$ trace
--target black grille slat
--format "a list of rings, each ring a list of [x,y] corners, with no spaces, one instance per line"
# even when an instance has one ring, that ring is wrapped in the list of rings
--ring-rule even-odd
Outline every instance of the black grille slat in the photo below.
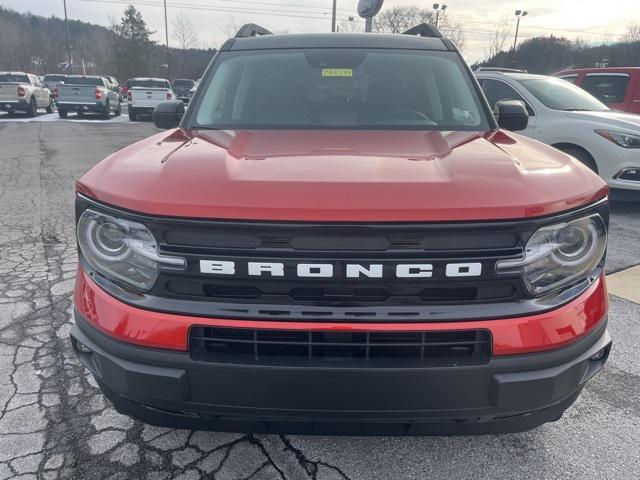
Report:
[[[273,365],[320,365],[393,367],[402,365],[406,366],[423,367],[432,365],[445,366],[472,365],[488,363],[491,353],[491,340],[489,332],[484,330],[473,330],[438,332],[344,332],[230,328],[226,327],[198,327],[191,327],[189,341],[191,358],[199,362],[249,364],[256,362]]]

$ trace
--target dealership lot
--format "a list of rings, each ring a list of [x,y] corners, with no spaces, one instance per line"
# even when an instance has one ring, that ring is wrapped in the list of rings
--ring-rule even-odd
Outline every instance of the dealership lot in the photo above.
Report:
[[[74,235],[74,181],[86,170],[112,152],[157,131],[149,122],[130,123],[126,115],[105,122],[94,118],[60,120],[55,114],[13,119],[0,114],[0,388],[0,477],[45,478],[195,478],[208,475],[223,479],[314,479],[533,478],[636,478],[640,469],[640,368],[638,364],[640,305],[634,302],[640,283],[640,276],[633,267],[640,264],[640,204],[615,204],[611,221],[608,270],[617,276],[611,287],[610,329],[615,345],[608,365],[560,421],[523,434],[499,436],[406,438],[355,437],[249,436],[162,429],[145,425],[117,414],[97,389],[92,379],[76,360],[67,340],[73,316],[71,299],[76,265],[76,247]]]

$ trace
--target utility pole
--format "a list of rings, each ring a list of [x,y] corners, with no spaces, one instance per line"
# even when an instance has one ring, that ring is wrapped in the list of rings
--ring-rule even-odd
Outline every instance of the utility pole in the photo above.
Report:
[[[68,20],[67,11],[66,0],[63,0],[64,10],[65,21],[66,37],[66,43],[67,57],[69,68],[69,74],[73,74],[73,66],[71,53],[70,38]]]
[[[333,0],[332,13],[332,32],[336,32],[336,16],[337,0]]]
[[[164,10],[165,28],[166,50],[167,72],[167,80],[171,80],[170,57],[169,42],[168,23],[167,8],[167,4],[166,0],[164,0]]]

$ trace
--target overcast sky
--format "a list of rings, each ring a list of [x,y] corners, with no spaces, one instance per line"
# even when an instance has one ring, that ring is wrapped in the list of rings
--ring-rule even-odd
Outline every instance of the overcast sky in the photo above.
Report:
[[[640,22],[640,0],[444,0],[450,20],[463,24],[465,43],[464,53],[470,63],[485,58],[486,44],[497,22],[506,15],[510,16],[511,28],[515,30],[514,9],[526,9],[530,14],[521,21],[520,39],[543,34],[554,34],[571,38],[579,37],[586,41],[596,43],[616,41],[621,38],[628,23],[632,21]],[[330,31],[332,0],[167,0],[169,16],[169,28],[171,32],[171,18],[183,10],[188,14],[196,29],[202,45],[206,47],[215,47],[225,39],[230,28],[251,21],[277,32],[313,32]],[[132,3],[141,11],[150,28],[156,31],[155,39],[164,43],[163,0],[67,0],[68,17],[108,26],[112,18],[119,18],[127,3]],[[23,12],[63,17],[63,0],[0,0],[0,5]],[[356,15],[357,0],[337,0],[339,22]],[[433,0],[386,0],[383,8],[399,5],[411,5],[432,6]]]

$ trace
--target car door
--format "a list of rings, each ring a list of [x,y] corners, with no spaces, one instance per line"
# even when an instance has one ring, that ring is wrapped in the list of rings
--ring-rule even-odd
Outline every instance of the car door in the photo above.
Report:
[[[526,129],[520,132],[518,132],[530,137],[535,138],[535,130],[536,116],[535,112],[531,106],[513,87],[503,80],[491,79],[480,79],[480,84],[492,110],[495,110],[495,106],[498,101],[511,100],[515,100],[521,102],[526,108],[529,115],[529,121]]]
[[[630,79],[629,75],[625,73],[587,73],[579,86],[593,95],[612,109],[621,110],[625,110],[625,97],[626,99]]]

